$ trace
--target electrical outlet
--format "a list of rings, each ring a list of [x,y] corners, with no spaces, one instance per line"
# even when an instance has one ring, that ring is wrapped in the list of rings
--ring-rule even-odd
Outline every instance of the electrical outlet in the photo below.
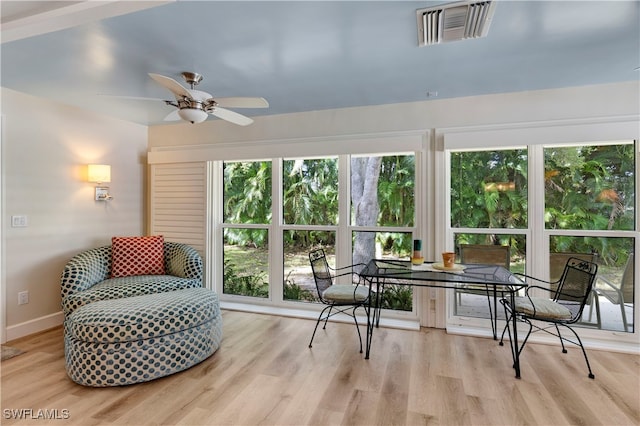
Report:
[[[18,304],[21,305],[28,304],[29,302],[29,292],[27,291],[23,291],[18,293]]]

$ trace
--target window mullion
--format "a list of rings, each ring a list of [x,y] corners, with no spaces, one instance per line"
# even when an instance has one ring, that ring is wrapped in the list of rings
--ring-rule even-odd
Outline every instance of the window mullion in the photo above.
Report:
[[[529,170],[528,183],[529,193],[528,216],[528,227],[531,233],[530,243],[526,255],[527,274],[539,277],[548,277],[549,273],[549,265],[547,259],[549,259],[549,236],[545,229],[545,194],[544,175],[545,171],[544,158],[544,147],[541,145],[533,145],[529,147]]]
[[[336,266],[341,267],[352,264],[352,236],[350,222],[351,218],[350,211],[351,207],[350,190],[351,186],[350,179],[350,155],[340,155],[338,158],[338,202],[338,225],[336,247]]]
[[[283,302],[283,279],[273,279],[276,277],[283,277],[284,273],[284,267],[283,214],[283,163],[282,158],[272,158],[272,220],[269,229],[269,260],[270,278],[270,297],[271,301],[279,304]]]

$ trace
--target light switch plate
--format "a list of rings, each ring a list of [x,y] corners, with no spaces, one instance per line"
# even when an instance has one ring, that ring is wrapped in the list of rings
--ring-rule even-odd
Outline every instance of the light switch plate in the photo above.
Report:
[[[11,218],[11,226],[15,228],[16,227],[27,227],[28,225],[27,215],[12,215]]]

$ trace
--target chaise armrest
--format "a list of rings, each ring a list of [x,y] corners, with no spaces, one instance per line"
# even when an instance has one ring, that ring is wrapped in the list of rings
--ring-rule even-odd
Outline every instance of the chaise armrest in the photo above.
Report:
[[[182,243],[170,242],[164,242],[165,274],[184,278],[195,279],[202,282],[203,276],[203,264],[202,259],[198,251],[191,246]]]
[[[72,257],[65,266],[61,278],[61,293],[62,299],[73,293],[86,290],[109,277],[111,272],[111,245],[87,250]]]

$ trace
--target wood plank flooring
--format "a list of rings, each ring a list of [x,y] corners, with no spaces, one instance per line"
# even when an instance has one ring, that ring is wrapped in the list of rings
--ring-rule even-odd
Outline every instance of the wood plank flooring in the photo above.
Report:
[[[559,347],[529,344],[522,355],[522,379],[515,379],[507,346],[501,347],[491,339],[448,335],[442,330],[424,329],[418,332],[383,328],[375,330],[371,359],[365,360],[358,350],[357,336],[352,324],[329,323],[326,330],[319,329],[312,349],[307,348],[314,321],[229,311],[223,311],[224,335],[222,346],[213,356],[189,370],[147,383],[117,388],[88,388],[73,383],[65,374],[62,329],[58,328],[7,343],[27,352],[1,363],[1,382],[2,424],[111,425],[507,425],[640,425],[640,356],[592,350],[588,352],[596,379],[590,380],[579,348],[570,347],[568,354],[562,354]],[[21,413],[28,418],[20,420],[14,417]]]

